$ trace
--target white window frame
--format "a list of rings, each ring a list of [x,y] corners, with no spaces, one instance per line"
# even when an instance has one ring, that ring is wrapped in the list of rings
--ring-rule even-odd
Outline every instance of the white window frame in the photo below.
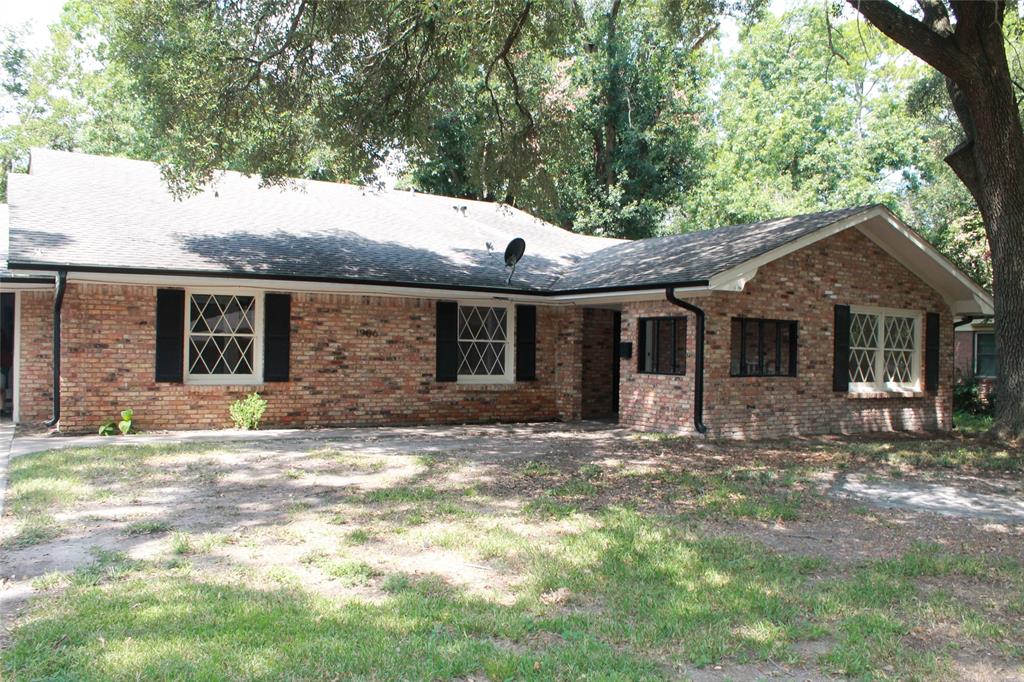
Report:
[[[257,385],[263,383],[263,350],[264,324],[263,315],[264,291],[238,288],[196,287],[198,288],[186,288],[185,292],[183,368],[184,383],[194,385],[214,385],[221,386],[244,385]],[[253,333],[254,338],[253,351],[253,374],[216,375],[208,374],[191,374],[189,361],[191,329],[191,301],[193,295],[228,295],[253,297],[255,314]]]
[[[490,300],[461,300],[457,302],[459,307],[477,307],[504,308],[506,312],[506,333],[504,367],[506,371],[501,375],[471,375],[457,374],[457,383],[471,385],[494,384],[511,384],[515,382],[515,369],[514,365],[515,355],[515,303]],[[459,364],[461,364],[461,331],[460,326],[461,314],[457,310],[456,319],[457,324],[456,333],[456,350]]]
[[[875,381],[871,383],[849,381],[849,393],[897,392],[921,391],[922,339],[922,312],[913,310],[864,306],[851,306],[851,325],[853,314],[872,315],[877,317],[878,330],[876,342],[874,371]],[[884,381],[885,333],[885,317],[905,317],[914,319],[914,331],[912,361],[911,366],[912,382],[888,382]]]
[[[978,340],[979,336],[985,334],[993,336],[993,343],[995,343],[995,336],[994,331],[976,331],[973,335],[973,368],[973,376],[978,378],[991,379],[996,378],[996,375],[982,374],[978,372]]]

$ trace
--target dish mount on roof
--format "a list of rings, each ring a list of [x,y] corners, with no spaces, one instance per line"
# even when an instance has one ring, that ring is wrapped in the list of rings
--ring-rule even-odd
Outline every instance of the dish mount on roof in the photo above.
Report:
[[[513,276],[515,272],[516,266],[525,253],[526,244],[524,239],[517,237],[510,241],[505,250],[504,255],[505,266],[511,269],[506,284],[510,285]]]

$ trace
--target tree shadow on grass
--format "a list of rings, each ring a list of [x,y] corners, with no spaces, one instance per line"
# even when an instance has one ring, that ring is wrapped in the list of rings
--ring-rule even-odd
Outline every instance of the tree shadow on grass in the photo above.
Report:
[[[534,636],[545,629],[523,607],[503,606],[467,595],[436,578],[393,580],[387,598],[375,604],[356,600],[334,602],[291,588],[264,590],[200,580],[164,568],[97,586],[70,587],[62,599],[41,602],[32,617],[16,631],[15,645],[3,654],[3,668],[14,677],[76,679],[324,679],[349,676],[386,679],[461,679],[482,673],[491,679],[564,679],[595,675],[650,680],[657,676],[651,663],[621,653],[582,632],[571,641]]]

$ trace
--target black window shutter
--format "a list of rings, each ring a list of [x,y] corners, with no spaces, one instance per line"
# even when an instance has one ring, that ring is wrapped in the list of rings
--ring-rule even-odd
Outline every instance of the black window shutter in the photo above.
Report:
[[[183,379],[185,316],[185,291],[177,289],[158,289],[156,305],[155,381],[160,382],[168,382],[181,383]]]
[[[789,376],[797,376],[798,335],[798,325],[795,321],[790,324],[790,333],[789,340],[790,344],[789,351],[789,366],[788,370]]]
[[[940,319],[938,313],[927,313],[926,318],[925,345],[925,389],[930,392],[937,392],[939,385],[940,355]]]
[[[458,306],[457,302],[438,301],[436,307],[436,380],[440,382],[453,382],[457,380],[458,360],[458,345],[457,341],[458,325]]]
[[[846,305],[836,305],[834,313],[835,318],[834,337],[834,359],[833,390],[839,392],[845,392],[849,390],[849,358],[850,336],[850,307]]]
[[[637,364],[637,371],[641,373],[648,371],[648,369],[645,365],[646,333],[647,321],[641,318],[638,322],[637,353],[638,357]]]
[[[516,327],[515,352],[516,360],[515,373],[516,381],[531,381],[536,380],[536,305],[516,305]]]
[[[290,373],[290,339],[291,317],[290,312],[291,294],[267,293],[265,297],[264,310],[264,382],[288,382]]]

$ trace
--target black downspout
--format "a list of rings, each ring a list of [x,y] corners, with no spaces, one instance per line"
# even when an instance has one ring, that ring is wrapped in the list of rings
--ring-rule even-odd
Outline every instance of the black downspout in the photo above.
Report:
[[[693,312],[696,317],[696,341],[694,387],[695,392],[694,399],[694,413],[693,417],[695,430],[701,434],[706,434],[708,429],[703,420],[704,368],[705,324],[705,312],[700,308],[676,297],[672,286],[666,289],[666,299],[674,305]]]
[[[67,271],[58,271],[56,278],[56,285],[53,312],[53,357],[52,361],[53,377],[53,417],[44,423],[48,427],[52,427],[57,425],[60,419],[61,410],[60,397],[61,328],[61,311],[66,287]]]

